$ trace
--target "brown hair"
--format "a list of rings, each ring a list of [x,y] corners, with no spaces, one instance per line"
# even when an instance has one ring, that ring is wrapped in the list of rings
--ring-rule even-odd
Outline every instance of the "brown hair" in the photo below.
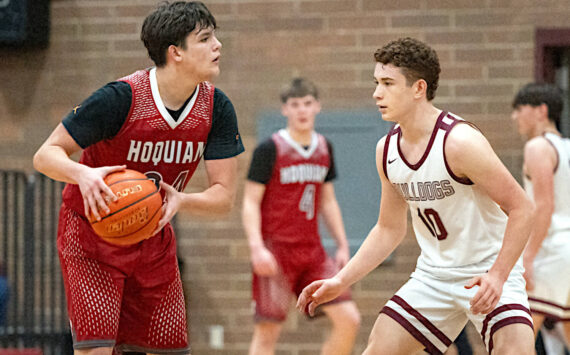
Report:
[[[201,29],[211,27],[216,28],[216,22],[214,17],[203,3],[198,1],[177,1],[172,3],[164,2],[154,11],[146,17],[143,24],[140,37],[147,49],[149,56],[158,68],[166,65],[166,54],[167,50],[170,45],[180,46],[185,49],[185,40],[189,34],[197,28]]]
[[[426,80],[427,86],[426,96],[429,102],[435,97],[435,93],[438,87],[439,74],[441,70],[440,67],[438,57],[436,52],[426,44],[416,39],[407,37],[392,41],[383,47],[377,50],[374,55],[376,61],[383,64],[391,64],[400,68],[402,73],[406,79],[406,83],[410,86],[418,80],[421,79]]]

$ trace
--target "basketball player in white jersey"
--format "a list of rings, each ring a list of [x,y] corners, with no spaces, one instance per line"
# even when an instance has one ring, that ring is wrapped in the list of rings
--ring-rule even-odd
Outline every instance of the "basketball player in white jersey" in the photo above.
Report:
[[[423,349],[431,354],[443,354],[469,320],[475,324],[490,354],[534,354],[532,323],[519,258],[527,241],[531,222],[533,204],[498,158],[485,138],[479,131],[458,117],[435,107],[432,103],[437,88],[440,69],[436,52],[421,41],[405,37],[390,43],[375,52],[376,65],[373,77],[377,84],[373,96],[384,120],[395,122],[395,126],[377,145],[377,168],[383,188],[378,222],[372,229],[357,253],[337,275],[330,279],[316,281],[305,288],[299,298],[297,306],[302,311],[307,304],[311,313],[317,305],[332,299],[379,265],[406,236],[407,210],[411,212],[413,227],[422,252],[410,279],[383,308],[373,328],[364,354],[413,354]]]
[[[525,145],[523,171],[525,188],[529,196],[534,199],[537,208],[528,243],[523,254],[523,260],[533,321],[535,326],[535,335],[546,317],[563,321],[567,348],[570,337],[570,139],[563,138],[557,128],[563,107],[562,92],[554,85],[530,83],[523,87],[516,95],[513,104],[512,118],[516,121],[519,133],[528,140]]]

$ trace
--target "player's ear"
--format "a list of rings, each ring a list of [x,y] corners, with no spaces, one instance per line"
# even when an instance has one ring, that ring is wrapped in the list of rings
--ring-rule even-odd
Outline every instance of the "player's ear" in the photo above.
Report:
[[[411,86],[414,90],[414,97],[418,99],[422,97],[427,95],[427,86],[428,88],[427,82],[423,79],[419,79]]]
[[[181,51],[179,47],[175,45],[170,45],[167,49],[167,63],[169,59],[175,62],[180,62],[182,59]]]
[[[538,110],[540,114],[541,118],[548,120],[548,106],[544,103],[542,103],[539,107],[538,105]]]

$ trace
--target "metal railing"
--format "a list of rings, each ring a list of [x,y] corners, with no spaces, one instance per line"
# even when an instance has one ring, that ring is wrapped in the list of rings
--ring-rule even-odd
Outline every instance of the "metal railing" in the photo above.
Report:
[[[7,305],[4,305],[5,316],[0,318],[0,348],[40,348],[44,355],[73,354],[73,349],[66,310],[65,295],[56,246],[57,223],[63,185],[40,174],[29,175],[16,171],[0,171],[0,262],[3,266],[0,276],[6,278],[9,290]]]

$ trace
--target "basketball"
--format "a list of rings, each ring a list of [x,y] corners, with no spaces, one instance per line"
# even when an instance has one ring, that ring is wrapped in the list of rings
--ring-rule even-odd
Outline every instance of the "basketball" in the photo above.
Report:
[[[97,221],[91,214],[89,220],[96,234],[109,243],[120,245],[130,245],[152,237],[151,233],[155,230],[161,217],[162,198],[154,182],[141,173],[130,169],[109,174],[104,180],[114,193],[118,199],[108,205],[110,212],[101,214],[101,220]]]

